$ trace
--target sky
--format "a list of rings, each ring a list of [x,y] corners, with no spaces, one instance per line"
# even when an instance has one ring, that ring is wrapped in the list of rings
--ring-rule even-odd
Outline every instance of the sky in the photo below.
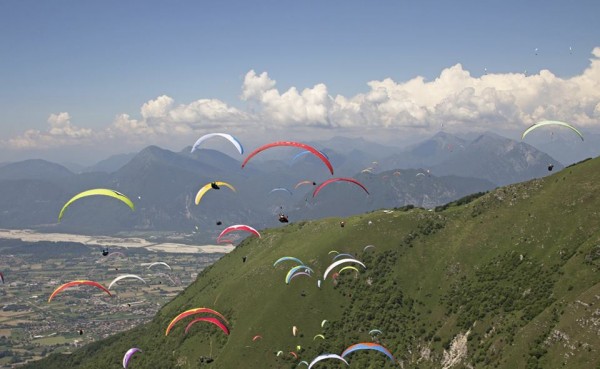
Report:
[[[441,129],[455,134],[492,130],[515,136],[535,122],[546,119],[565,120],[584,130],[595,132],[600,118],[600,1],[511,1],[352,0],[194,1],[53,1],[1,0],[0,5],[0,162],[37,158],[90,164],[112,154],[136,151],[150,144],[180,150],[207,132],[231,132],[251,147],[276,139],[313,139],[344,135],[386,142],[405,142],[433,135]]]

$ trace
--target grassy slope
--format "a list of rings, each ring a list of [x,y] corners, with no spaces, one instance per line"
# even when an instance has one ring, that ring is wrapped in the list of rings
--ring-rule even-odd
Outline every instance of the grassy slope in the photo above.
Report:
[[[380,211],[348,218],[344,228],[339,227],[339,219],[332,218],[264,231],[262,239],[251,239],[201,274],[197,281],[161,310],[151,323],[84,348],[69,356],[53,356],[26,368],[118,368],[124,351],[135,345],[145,351],[134,356],[129,368],[293,368],[298,364],[288,353],[301,344],[300,358],[310,362],[316,355],[326,352],[339,353],[350,344],[371,340],[367,331],[377,328],[383,331],[380,341],[408,368],[438,368],[455,335],[468,332],[467,358],[455,366],[522,368],[549,367],[591,368],[600,362],[598,326],[600,320],[595,305],[600,295],[600,213],[600,160],[596,159],[566,169],[549,177],[495,190],[465,205],[451,207],[439,213],[416,209],[388,214]],[[187,336],[182,335],[187,320],[178,324],[167,338],[163,333],[169,321],[181,311],[199,306],[212,307],[229,318],[231,335],[227,337],[210,324],[197,324]],[[356,279],[352,271],[341,276],[335,288],[330,278],[318,289],[315,282],[331,261],[330,250],[353,253],[369,267]],[[272,267],[274,260],[286,255],[298,257],[315,270],[316,278],[297,277],[287,286],[283,281],[289,264]],[[381,354],[362,351],[350,355],[350,368],[388,368],[395,367]],[[317,368],[339,368],[339,363],[324,361]],[[200,356],[213,356],[213,364],[200,364]],[[328,339],[313,341],[313,335],[323,333]],[[300,337],[292,337],[294,324],[300,329]],[[363,252],[366,244],[375,244],[376,248]],[[251,337],[261,334],[264,339],[253,342]],[[319,326],[324,318],[329,320],[324,329]],[[274,356],[279,349],[287,353],[281,357]],[[241,256],[248,256],[247,262],[242,264]]]

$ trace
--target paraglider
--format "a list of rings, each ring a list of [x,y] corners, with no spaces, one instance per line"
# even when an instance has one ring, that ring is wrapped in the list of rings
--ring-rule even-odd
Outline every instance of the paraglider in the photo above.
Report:
[[[187,310],[181,313],[174,318],[169,324],[166,330],[165,335],[166,337],[170,331],[177,322],[189,316],[197,314],[206,313],[215,315],[222,319],[226,323],[228,324],[228,322],[223,315],[213,309],[201,307]]]
[[[361,262],[355,259],[343,259],[334,262],[325,271],[323,279],[325,280],[328,274],[331,270],[339,265],[346,263],[356,263],[360,265],[364,268],[366,269],[366,266]]]
[[[292,327],[292,332],[293,336],[296,336],[298,332],[298,328],[295,326]]]
[[[311,153],[311,151],[305,150],[304,150],[294,156],[292,160],[292,164],[298,159],[301,157],[302,157]],[[324,153],[325,152],[320,151],[319,151],[320,153],[328,159],[330,158]]]
[[[220,234],[217,239],[218,243],[222,237],[228,233],[235,231],[245,231],[253,234],[260,238],[261,238],[261,236],[259,232],[255,229],[247,225],[234,225],[228,227],[220,233]]]
[[[83,331],[81,328],[79,331],[79,335],[83,335]]]
[[[3,285],[5,283],[4,278],[4,276],[2,272],[0,272],[0,279],[2,282]]]
[[[242,164],[242,168],[244,168],[248,161],[253,157],[259,153],[267,149],[280,146],[288,146],[302,148],[308,151],[318,157],[327,167],[333,176],[334,171],[332,166],[328,159],[324,154],[312,147],[308,145],[302,143],[289,141],[279,141],[264,145],[255,150],[246,158]]]
[[[375,246],[373,245],[368,245],[363,248],[363,251],[364,253],[367,249],[371,248],[375,248]]]
[[[340,222],[340,227],[343,228],[345,227],[345,222],[343,221]]]
[[[129,362],[132,356],[137,352],[142,352],[142,350],[138,348],[130,348],[125,354],[123,358],[123,368],[126,369]]]
[[[111,252],[108,256],[106,260],[111,259],[111,260],[117,257],[125,258],[125,259],[127,258],[126,255],[121,252],[117,251],[115,252]]]
[[[236,189],[231,185],[228,183],[219,181],[217,182],[212,182],[205,185],[197,192],[195,199],[195,203],[197,206],[200,202],[205,193],[211,189],[214,189],[219,190],[221,186],[224,186],[229,188],[236,193]]]
[[[341,268],[338,273],[340,273],[344,271],[345,270],[353,270],[357,273],[361,272],[359,270],[359,269],[353,266],[346,266],[342,268]]]
[[[139,280],[146,284],[145,280],[139,276],[132,274],[127,274],[116,277],[109,285],[108,288],[110,290],[113,285],[117,282],[123,279],[128,278],[134,278]]]
[[[312,368],[313,365],[320,361],[328,359],[335,359],[343,361],[346,365],[350,364],[342,357],[338,355],[334,354],[324,354],[318,356],[309,364],[308,369]]]
[[[552,164],[548,165],[548,171],[552,171],[554,166],[555,165]]]
[[[193,320],[186,326],[184,334],[187,334],[192,325],[193,325],[198,322],[206,322],[211,323],[215,325],[221,329],[226,335],[229,335],[230,333],[229,329],[222,322],[216,318],[212,317],[200,317]]]
[[[96,287],[102,290],[108,294],[110,296],[112,296],[109,290],[97,282],[88,280],[78,280],[74,281],[68,282],[60,286],[54,290],[54,291],[50,296],[48,300],[48,303],[59,293],[64,290],[71,287],[82,285],[88,285]]]
[[[85,197],[99,195],[111,197],[115,198],[121,201],[130,207],[133,212],[135,209],[133,202],[129,198],[123,194],[114,190],[101,188],[99,189],[93,189],[84,191],[76,195],[66,202],[62,208],[59,213],[58,220],[60,222],[62,218],[67,207],[77,200]]]
[[[293,261],[299,263],[300,265],[304,265],[304,264],[300,259],[293,257],[289,256],[285,256],[285,257],[280,258],[272,265],[275,266],[281,262],[286,261]]]
[[[262,336],[261,335],[257,335],[253,337],[252,341],[257,341],[258,339],[262,339]]]
[[[325,338],[326,337],[322,334],[318,334],[314,336],[313,339],[314,340],[316,340],[316,338],[320,338],[324,340]]]
[[[311,277],[313,276],[309,273],[305,272],[295,272],[289,279],[290,283],[291,281],[291,280],[298,276],[304,275],[305,276]],[[304,297],[306,295],[303,293],[300,294]]]
[[[287,274],[285,280],[286,284],[289,284],[291,280],[294,275],[295,274],[301,270],[310,275],[309,272],[314,274],[314,271],[309,267],[305,265],[299,265],[290,269]]]
[[[153,267],[154,266],[159,265],[163,265],[169,269],[169,270],[173,270],[172,269],[166,262],[152,262],[147,268],[149,269]]]
[[[293,194],[289,189],[281,187],[276,187],[278,188],[274,188],[269,192],[270,194],[275,192],[282,191],[288,193],[291,197]]]
[[[373,336],[374,335],[378,334],[382,334],[382,331],[378,329],[374,329],[370,331],[369,330],[369,335]]]
[[[199,147],[201,143],[211,138],[216,137],[222,137],[226,139],[232,143],[241,155],[242,155],[244,151],[242,146],[240,142],[233,136],[229,134],[223,133],[211,133],[205,135],[201,137],[196,141],[192,147],[191,152],[192,153]]]
[[[288,223],[288,218],[285,214],[281,213],[279,215],[279,222],[284,223]]]
[[[348,253],[340,253],[338,254],[333,257],[333,261],[337,260],[338,259],[341,257],[347,256],[347,257],[351,258],[355,258],[354,256]]]
[[[245,263],[247,259],[247,256],[243,256],[242,259],[243,263]]]
[[[383,353],[395,363],[395,359],[388,349],[383,346],[379,344],[367,342],[368,343],[360,343],[353,345],[344,350],[341,356],[344,358],[348,355],[356,351],[361,350],[375,350]]]
[[[327,320],[323,320],[321,323],[321,327],[325,327],[323,326],[329,321]]]
[[[307,180],[305,180],[297,183],[294,187],[296,189],[301,186],[304,185],[311,185],[311,183],[314,187],[316,184],[316,182]]]
[[[570,129],[576,133],[581,139],[583,141],[584,139],[582,134],[575,127],[568,123],[563,122],[559,121],[547,120],[546,121],[542,121],[535,124],[534,124],[525,130],[522,135],[522,140],[524,139],[527,134],[537,128],[548,125],[556,125],[565,127]]]
[[[369,193],[366,187],[358,181],[352,178],[346,178],[340,177],[338,178],[333,178],[326,181],[320,184],[313,192],[313,197],[316,197],[317,195],[321,190],[323,188],[331,183],[341,181],[352,183],[357,185],[363,189],[368,195]]]

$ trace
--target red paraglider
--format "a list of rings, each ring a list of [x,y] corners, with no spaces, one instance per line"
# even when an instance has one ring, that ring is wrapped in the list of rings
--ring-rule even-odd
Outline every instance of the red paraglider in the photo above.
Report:
[[[339,177],[341,178],[334,178],[327,180],[319,185],[313,192],[313,197],[317,197],[316,196],[321,190],[323,188],[329,184],[335,182],[339,181],[343,181],[353,183],[359,186],[368,194],[370,194],[369,193],[366,187],[358,181],[352,178],[345,178]]]
[[[312,147],[308,145],[302,143],[290,141],[279,141],[264,145],[258,148],[251,153],[247,157],[242,164],[242,169],[252,157],[265,150],[273,147],[282,146],[288,146],[301,148],[308,151],[318,157],[328,168],[331,174],[333,175],[334,171],[332,166],[330,162],[324,154]]]
[[[228,323],[224,316],[218,312],[212,309],[208,308],[196,308],[185,311],[174,318],[169,324],[166,330],[165,335],[166,337],[170,331],[177,322],[189,316],[197,314],[206,313],[212,314],[217,316],[222,319],[226,323]]]
[[[220,233],[220,234],[217,239],[217,242],[220,242],[221,238],[228,233],[235,231],[245,231],[253,234],[260,238],[261,238],[261,236],[259,232],[255,229],[247,225],[235,225],[228,227]]]
[[[185,329],[185,334],[187,334],[192,325],[193,325],[198,322],[202,321],[211,323],[217,326],[227,335],[230,333],[228,328],[221,321],[216,318],[212,317],[201,317],[195,319],[189,323],[188,324]]]

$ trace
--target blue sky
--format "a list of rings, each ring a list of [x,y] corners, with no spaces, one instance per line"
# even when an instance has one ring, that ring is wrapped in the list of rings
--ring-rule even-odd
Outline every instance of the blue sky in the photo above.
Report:
[[[228,128],[242,130],[250,124],[266,129],[306,124],[307,129],[333,130],[348,127],[336,113],[341,110],[348,111],[348,105],[324,103],[328,118],[312,115],[297,117],[289,109],[282,113],[284,99],[275,105],[261,92],[241,98],[250,71],[269,74],[261,80],[281,95],[295,87],[299,93],[323,83],[328,97],[343,96],[349,100],[372,92],[369,82],[390,79],[399,85],[421,75],[425,81],[434,81],[445,70],[459,64],[475,79],[485,73],[501,76],[526,72],[531,76],[547,68],[563,87],[590,67],[593,48],[600,46],[600,2],[596,0],[570,2],[564,1],[284,1],[0,1],[0,136],[10,149],[7,157],[28,156],[27,152],[89,144],[98,133],[115,124],[115,116],[128,115],[129,128],[162,124],[178,124],[182,122],[169,114],[176,107],[204,99],[217,101],[236,111],[234,116],[222,116],[203,127],[211,112],[184,119],[187,128],[178,130],[195,137],[226,119]],[[168,95],[168,113],[141,117],[142,105]],[[53,127],[57,138],[62,128],[70,131],[54,145],[44,134]],[[376,115],[372,122],[368,112],[361,112],[365,125],[374,127],[387,118]],[[28,130],[40,131],[29,134],[27,145],[13,145],[8,140],[21,137]],[[592,93],[587,107],[588,118],[597,118],[592,111],[598,97]],[[437,126],[440,118],[421,118],[421,125]],[[529,124],[534,108],[521,108],[531,117],[521,119],[521,124]],[[307,93],[300,109],[306,109],[312,98]],[[103,132],[101,142],[109,142],[111,134]],[[394,119],[401,119],[399,108],[394,108]],[[416,105],[428,105],[415,96]],[[456,86],[456,96],[466,86]],[[475,97],[483,93],[483,88],[475,90]],[[580,124],[591,125],[589,120],[581,119]],[[263,114],[259,117],[252,115],[257,109]],[[431,103],[439,106],[441,99]]]

